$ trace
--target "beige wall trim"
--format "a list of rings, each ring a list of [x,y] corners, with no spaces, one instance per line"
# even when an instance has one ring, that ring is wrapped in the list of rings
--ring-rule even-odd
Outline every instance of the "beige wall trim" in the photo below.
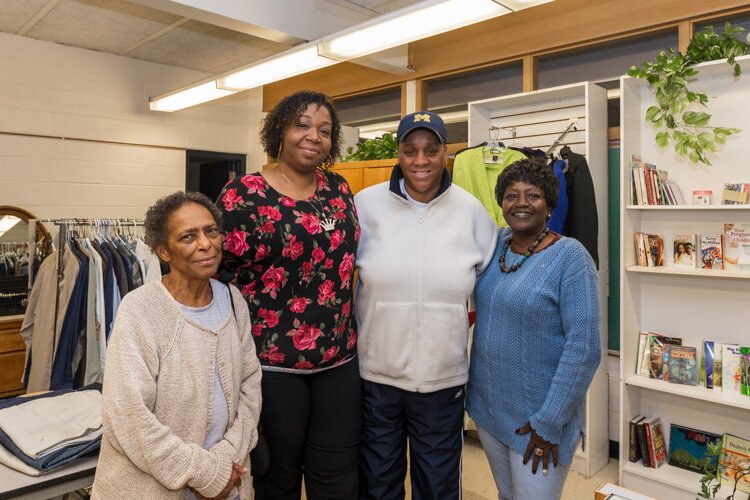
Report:
[[[75,141],[101,144],[124,145],[129,146],[153,148],[169,150],[186,151],[186,148],[182,147],[153,144],[138,143],[121,141],[101,140],[76,137],[59,136],[42,134],[10,132],[6,131],[0,131],[0,135],[15,136],[48,139],[66,141]],[[244,152],[238,154],[245,154]]]

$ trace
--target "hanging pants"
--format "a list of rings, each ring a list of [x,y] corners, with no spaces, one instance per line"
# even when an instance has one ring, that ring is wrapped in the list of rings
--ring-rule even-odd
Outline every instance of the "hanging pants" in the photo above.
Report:
[[[430,393],[417,393],[363,380],[363,427],[360,469],[360,499],[387,500],[405,499],[404,481],[407,469],[406,453],[408,439],[412,496],[414,500],[434,499],[447,500],[460,498],[461,488],[461,457],[463,442],[463,422],[465,391],[463,385]]]

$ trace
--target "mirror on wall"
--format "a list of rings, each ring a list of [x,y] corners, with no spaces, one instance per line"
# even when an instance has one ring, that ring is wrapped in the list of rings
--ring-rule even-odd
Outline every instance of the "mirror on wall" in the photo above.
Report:
[[[38,223],[35,229],[36,242],[30,243],[29,238],[29,220],[34,219],[34,215],[27,211],[18,207],[6,206],[0,206],[0,316],[22,315],[25,311],[30,283],[29,274],[34,272],[44,255],[42,249],[39,244],[48,242],[51,237],[42,224]]]

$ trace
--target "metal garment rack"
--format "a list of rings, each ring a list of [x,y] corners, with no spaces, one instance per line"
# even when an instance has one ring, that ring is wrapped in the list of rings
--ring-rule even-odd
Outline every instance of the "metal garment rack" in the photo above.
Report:
[[[63,263],[64,251],[64,244],[68,239],[70,226],[94,226],[110,228],[114,226],[115,228],[131,226],[143,226],[146,222],[142,219],[113,219],[103,218],[99,219],[77,218],[63,218],[59,219],[36,219],[36,221],[44,223],[51,223],[59,227],[58,238],[57,273],[57,283],[55,297],[55,304],[54,329],[57,325],[60,300],[60,285],[64,277]]]

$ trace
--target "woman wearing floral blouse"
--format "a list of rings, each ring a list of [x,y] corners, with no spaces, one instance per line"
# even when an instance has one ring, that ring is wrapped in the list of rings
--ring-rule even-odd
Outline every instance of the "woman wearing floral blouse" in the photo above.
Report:
[[[359,371],[356,356],[356,323],[352,316],[352,275],[359,236],[359,226],[350,191],[344,178],[327,170],[340,153],[340,122],[327,95],[304,91],[284,98],[267,116],[260,135],[265,151],[279,160],[276,168],[234,179],[223,189],[217,204],[223,209],[225,245],[221,272],[225,278],[234,279],[249,304],[256,349],[263,369],[261,425],[271,453],[268,474],[254,478],[256,499],[300,499],[303,469],[308,499],[352,499],[357,497],[361,399]]]

